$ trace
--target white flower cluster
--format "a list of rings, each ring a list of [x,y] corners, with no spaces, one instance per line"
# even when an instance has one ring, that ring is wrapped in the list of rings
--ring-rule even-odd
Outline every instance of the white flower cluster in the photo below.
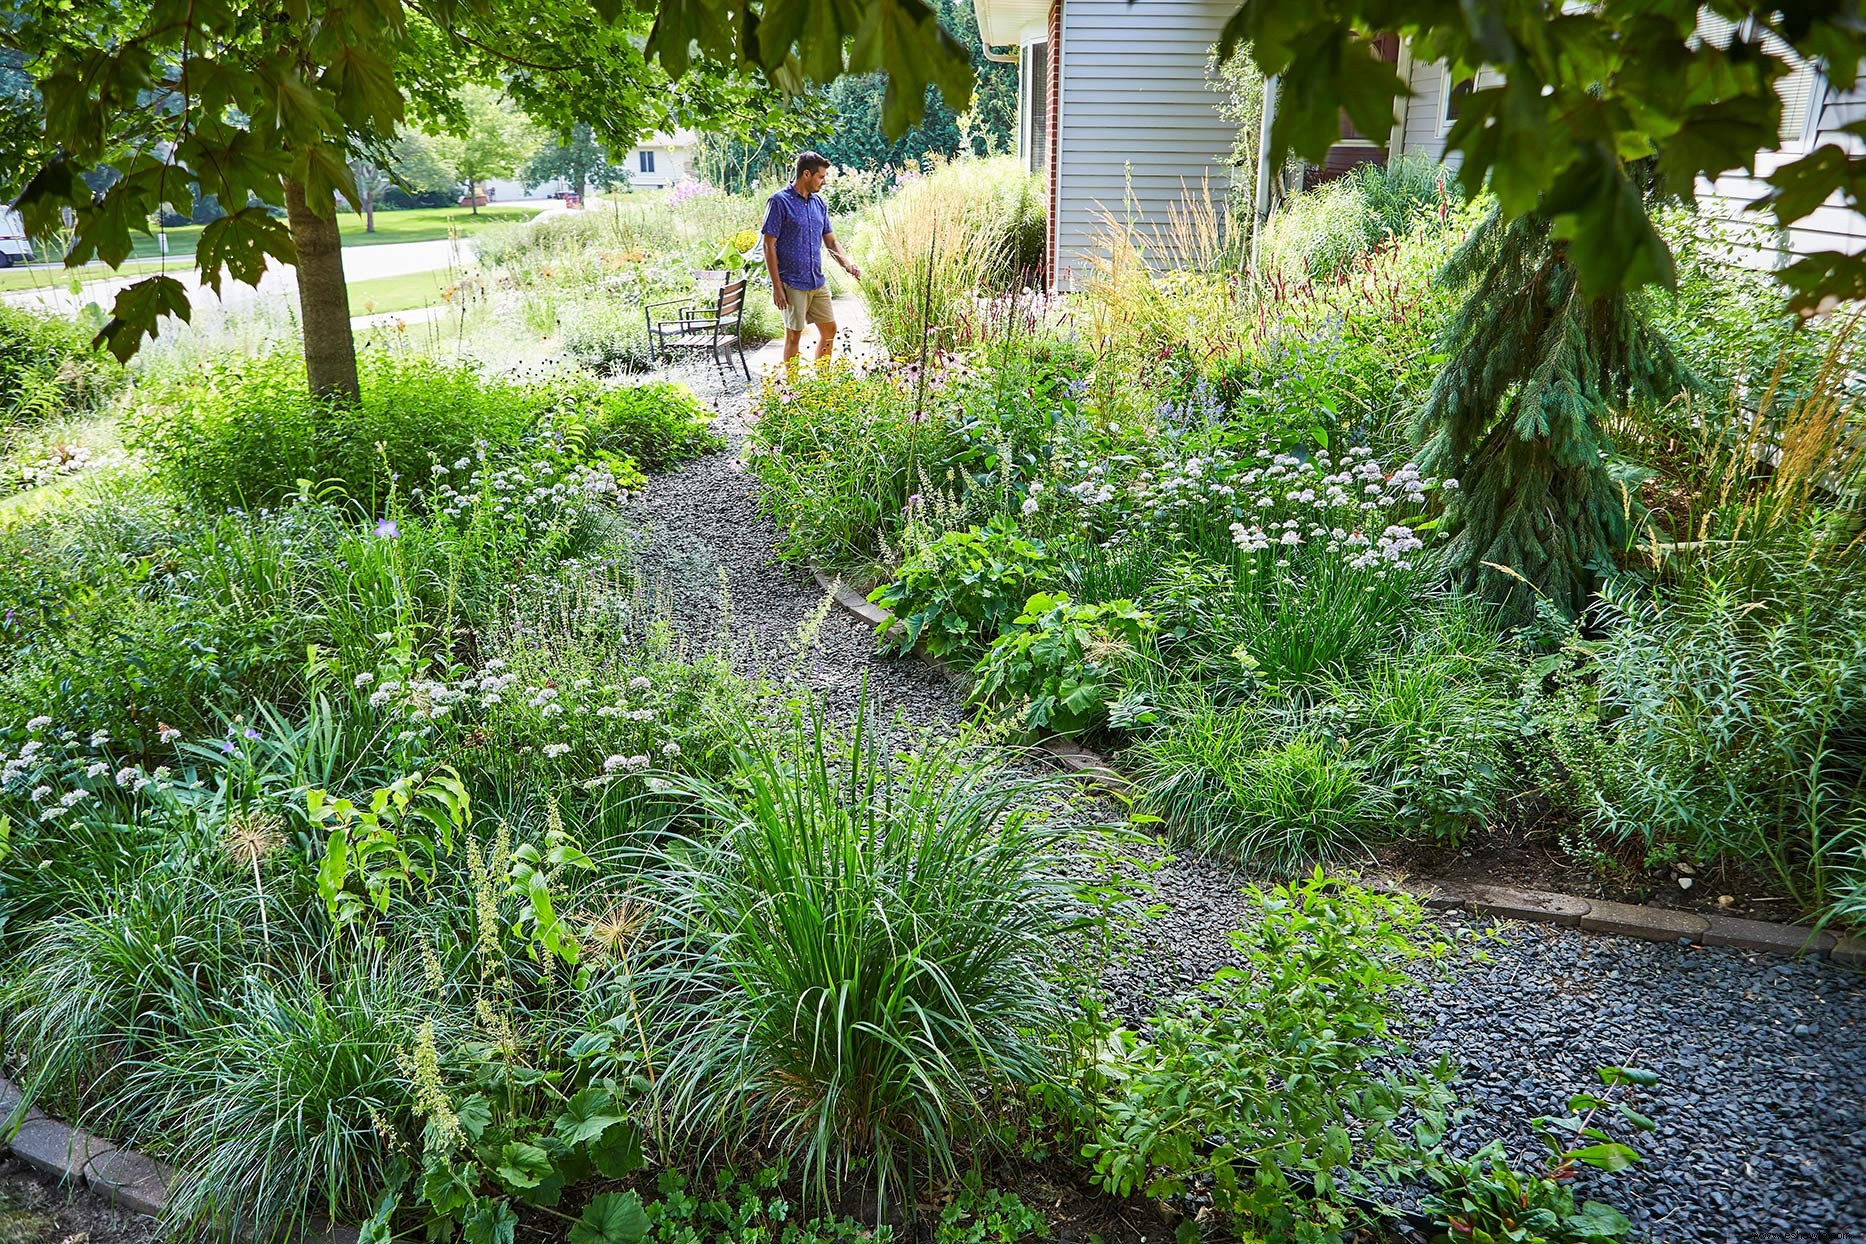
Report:
[[[1283,453],[1234,474],[1238,517],[1227,524],[1233,544],[1246,554],[1316,545],[1328,554],[1344,554],[1355,569],[1404,567],[1426,544],[1404,519],[1417,514],[1434,482],[1409,461],[1389,475],[1368,450],[1358,448],[1336,460],[1322,450],[1306,461]],[[1181,472],[1175,479],[1197,478],[1202,472]],[[1379,536],[1366,534],[1378,528]]]
[[[656,745],[655,734],[663,732],[663,715],[651,702],[656,685],[648,676],[637,674],[620,683],[599,684],[586,676],[565,684],[525,681],[502,659],[492,659],[477,673],[460,672],[454,679],[401,678],[388,669],[357,685],[375,685],[368,702],[410,726],[396,737],[405,744],[428,736],[435,725],[454,717],[462,728],[488,728],[496,720],[509,730],[513,720],[480,716],[490,710],[536,716],[537,722],[525,728],[564,735],[537,742],[538,755],[555,762],[626,740],[643,750],[611,755],[587,786],[647,768]],[[659,745],[660,754],[671,760],[681,755],[680,745],[668,739]],[[624,734],[594,726],[597,721],[635,726]]]
[[[10,795],[23,798],[32,805],[28,811],[42,822],[50,822],[99,798],[99,792],[115,789],[136,794],[153,787],[162,792],[172,786],[171,770],[165,765],[146,773],[138,764],[114,765],[102,751],[110,742],[107,732],[97,731],[81,744],[75,732],[64,730],[50,744],[38,738],[26,740],[16,756],[0,749],[0,801]],[[35,716],[31,729],[36,733],[46,729],[50,719]]]
[[[521,521],[529,533],[551,527],[571,509],[598,501],[622,502],[627,495],[608,466],[599,464],[561,468],[544,456],[527,462],[496,466],[486,461],[486,446],[481,444],[476,459],[459,458],[450,467],[437,461],[432,467],[431,501],[436,511],[458,519],[484,504],[496,518]],[[465,475],[457,487],[453,481],[455,475]]]

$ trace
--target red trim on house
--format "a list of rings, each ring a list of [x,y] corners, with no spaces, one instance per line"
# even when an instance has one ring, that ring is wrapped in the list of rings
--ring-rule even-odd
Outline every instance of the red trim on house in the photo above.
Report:
[[[1045,270],[1042,275],[1045,289],[1056,288],[1058,268],[1057,238],[1058,183],[1060,118],[1060,96],[1062,49],[1062,0],[1054,0],[1049,10],[1046,62],[1046,122],[1043,136],[1046,204],[1046,236]]]

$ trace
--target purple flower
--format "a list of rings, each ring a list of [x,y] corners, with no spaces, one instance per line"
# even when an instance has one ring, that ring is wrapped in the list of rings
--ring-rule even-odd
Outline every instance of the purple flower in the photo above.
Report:
[[[236,746],[232,739],[230,738],[222,741],[220,748],[224,754],[231,755],[236,751]]]
[[[378,521],[375,530],[375,534],[378,538],[389,539],[398,538],[399,530],[396,523],[393,519],[386,517]]]
[[[248,727],[244,731],[244,737],[250,740],[259,740],[261,737],[260,733],[254,728]]]

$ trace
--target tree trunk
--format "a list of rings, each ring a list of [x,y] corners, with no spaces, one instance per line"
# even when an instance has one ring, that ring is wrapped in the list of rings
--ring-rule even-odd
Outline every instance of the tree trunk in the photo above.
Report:
[[[336,216],[322,217],[308,207],[303,186],[289,179],[284,182],[288,221],[297,255],[297,274],[307,375],[312,395],[354,403],[360,399],[360,388]]]
[[[471,214],[477,215],[478,208],[477,197],[478,199],[477,183],[474,179],[468,178],[468,196]]]
[[[363,196],[363,201],[365,220],[365,233],[374,233],[374,195],[372,191]]]

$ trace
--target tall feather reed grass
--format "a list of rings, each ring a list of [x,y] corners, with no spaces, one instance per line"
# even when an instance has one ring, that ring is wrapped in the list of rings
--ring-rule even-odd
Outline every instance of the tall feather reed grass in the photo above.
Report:
[[[981,296],[1030,282],[1042,252],[1045,216],[1031,177],[1011,158],[955,161],[905,185],[891,199],[879,202],[854,230],[853,252],[864,270],[863,287],[876,330],[890,353],[901,358],[919,357],[929,346],[936,351],[950,345],[974,316]]]

